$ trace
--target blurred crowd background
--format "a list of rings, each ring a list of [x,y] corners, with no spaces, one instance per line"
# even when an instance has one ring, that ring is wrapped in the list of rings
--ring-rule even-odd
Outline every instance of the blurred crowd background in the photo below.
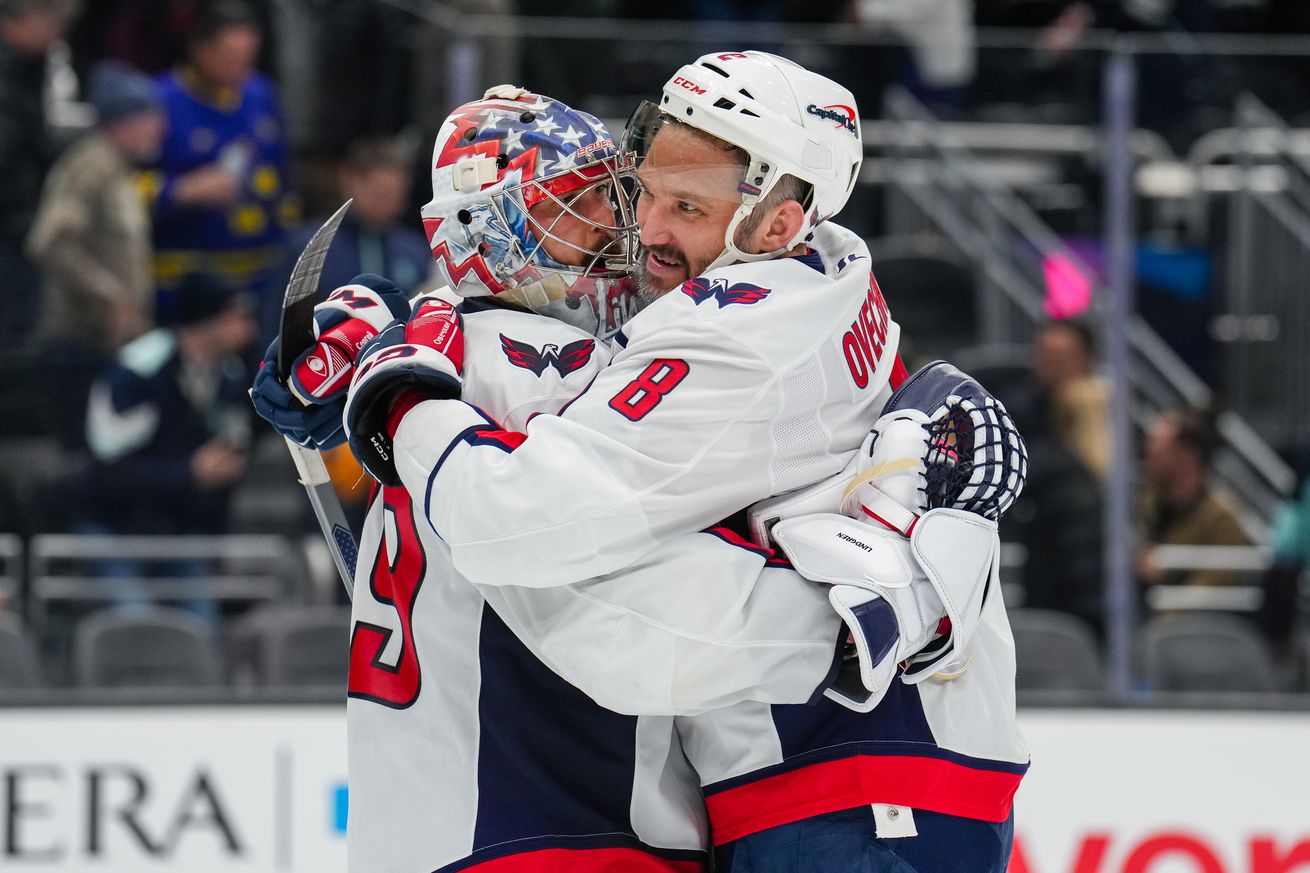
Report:
[[[432,139],[447,110],[500,82],[517,82],[597,114],[616,127],[680,65],[709,50],[755,48],[779,52],[850,86],[860,102],[867,158],[855,196],[839,220],[866,236],[911,368],[943,356],[976,374],[1008,404],[1030,444],[1029,488],[1001,528],[1023,691],[1127,702],[1163,693],[1304,695],[1310,692],[1310,638],[1302,594],[1310,544],[1310,296],[1310,52],[1310,6],[1298,0],[669,0],[211,0],[0,0],[0,689],[57,696],[81,688],[184,685],[238,694],[254,686],[340,685],[345,663],[345,601],[281,441],[253,417],[244,389],[273,334],[290,266],[316,226],[348,196],[356,201],[327,259],[325,290],[368,270],[415,291],[431,283],[431,260],[418,223]],[[328,457],[341,498],[358,512],[369,488],[347,452]]]

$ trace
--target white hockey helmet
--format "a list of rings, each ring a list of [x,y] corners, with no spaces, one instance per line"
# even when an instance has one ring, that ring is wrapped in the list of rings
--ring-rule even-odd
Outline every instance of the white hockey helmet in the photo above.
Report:
[[[595,117],[547,97],[513,86],[496,86],[481,99],[459,107],[446,119],[435,141],[432,163],[433,198],[420,211],[439,277],[462,297],[489,297],[573,324],[603,337],[613,334],[639,306],[628,276],[637,232],[627,191],[632,159],[621,158],[606,127]],[[581,197],[598,190],[611,206],[612,216],[600,222],[575,208]],[[565,221],[592,230],[592,248],[571,238],[560,229]],[[562,263],[546,252],[547,239],[582,262],[580,267]],[[534,218],[534,206],[553,203],[553,216],[547,224]]]
[[[622,150],[643,158],[660,125],[674,119],[746,151],[750,159],[739,189],[742,202],[725,232],[725,249],[709,268],[735,262],[766,260],[803,242],[818,224],[839,212],[848,200],[864,156],[859,116],[853,94],[841,85],[781,57],[758,51],[709,53],[677,71],[664,86],[660,104],[643,103],[630,118]],[[739,251],[733,239],[740,224],[787,173],[812,186],[804,226],[780,251],[756,254]]]

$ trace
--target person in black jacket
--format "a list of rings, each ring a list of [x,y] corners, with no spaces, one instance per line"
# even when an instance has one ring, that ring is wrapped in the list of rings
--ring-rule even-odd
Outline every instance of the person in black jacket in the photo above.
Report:
[[[191,274],[181,284],[175,326],[153,330],[123,347],[117,358],[94,382],[88,402],[86,436],[93,463],[88,476],[81,531],[120,534],[219,534],[226,530],[228,500],[233,487],[246,467],[250,434],[250,417],[246,386],[250,380],[239,354],[253,340],[254,324],[248,300],[211,275]],[[119,603],[140,599],[129,582],[143,568],[118,566],[104,569],[101,574],[127,580]],[[199,576],[204,568],[179,566],[166,573],[172,576]],[[213,618],[214,606],[198,597],[191,609]]]
[[[44,90],[48,50],[61,38],[76,9],[75,0],[0,0],[0,180],[0,275],[5,276],[5,286],[0,295],[0,341],[6,345],[21,344],[31,335],[37,316],[39,273],[21,250],[40,197],[41,187],[53,155],[47,136]]]

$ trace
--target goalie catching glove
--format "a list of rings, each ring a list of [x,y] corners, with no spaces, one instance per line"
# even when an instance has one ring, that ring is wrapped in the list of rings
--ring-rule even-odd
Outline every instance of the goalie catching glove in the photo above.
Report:
[[[417,298],[408,321],[394,321],[361,350],[350,387],[344,415],[345,430],[355,456],[367,472],[384,485],[400,485],[394,459],[393,438],[403,414],[422,401],[432,399],[457,399],[461,396],[464,349],[462,318],[452,304],[433,295]]]
[[[394,319],[407,317],[410,307],[403,293],[388,279],[364,273],[331,293],[328,298],[314,307],[313,319],[315,344],[296,358],[286,385],[280,382],[277,364],[280,352],[280,340],[276,338],[269,347],[252,386],[251,395],[256,411],[284,436],[303,447],[318,450],[330,449],[346,440],[342,426],[342,409],[358,351]]]
[[[945,678],[968,668],[970,644],[999,565],[998,520],[1022,490],[1027,468],[1026,449],[1005,407],[974,380],[945,362],[934,362],[915,374],[894,394],[852,464],[840,476],[807,492],[770,502],[754,510],[756,530],[767,529],[803,577],[830,584],[829,600],[848,626],[855,655],[825,694],[849,708],[866,712],[878,704],[903,664],[902,681],[913,684],[935,675]]]

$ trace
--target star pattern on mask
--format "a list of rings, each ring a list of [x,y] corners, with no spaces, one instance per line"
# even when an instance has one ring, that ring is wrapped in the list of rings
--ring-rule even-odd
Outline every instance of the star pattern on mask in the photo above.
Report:
[[[577,168],[577,152],[576,150],[562,156],[561,159],[555,162],[554,172],[558,173],[568,170],[573,170]]]
[[[520,128],[515,128],[508,131],[501,141],[504,149],[507,154],[514,151],[521,151],[525,148],[522,143],[522,139],[526,131]]]
[[[538,118],[535,125],[536,129],[544,135],[548,136],[554,131],[560,128],[561,125],[549,116],[543,115]]]
[[[560,142],[569,144],[576,149],[580,146],[584,133],[576,130],[571,124],[565,131],[558,134],[557,138]]]

